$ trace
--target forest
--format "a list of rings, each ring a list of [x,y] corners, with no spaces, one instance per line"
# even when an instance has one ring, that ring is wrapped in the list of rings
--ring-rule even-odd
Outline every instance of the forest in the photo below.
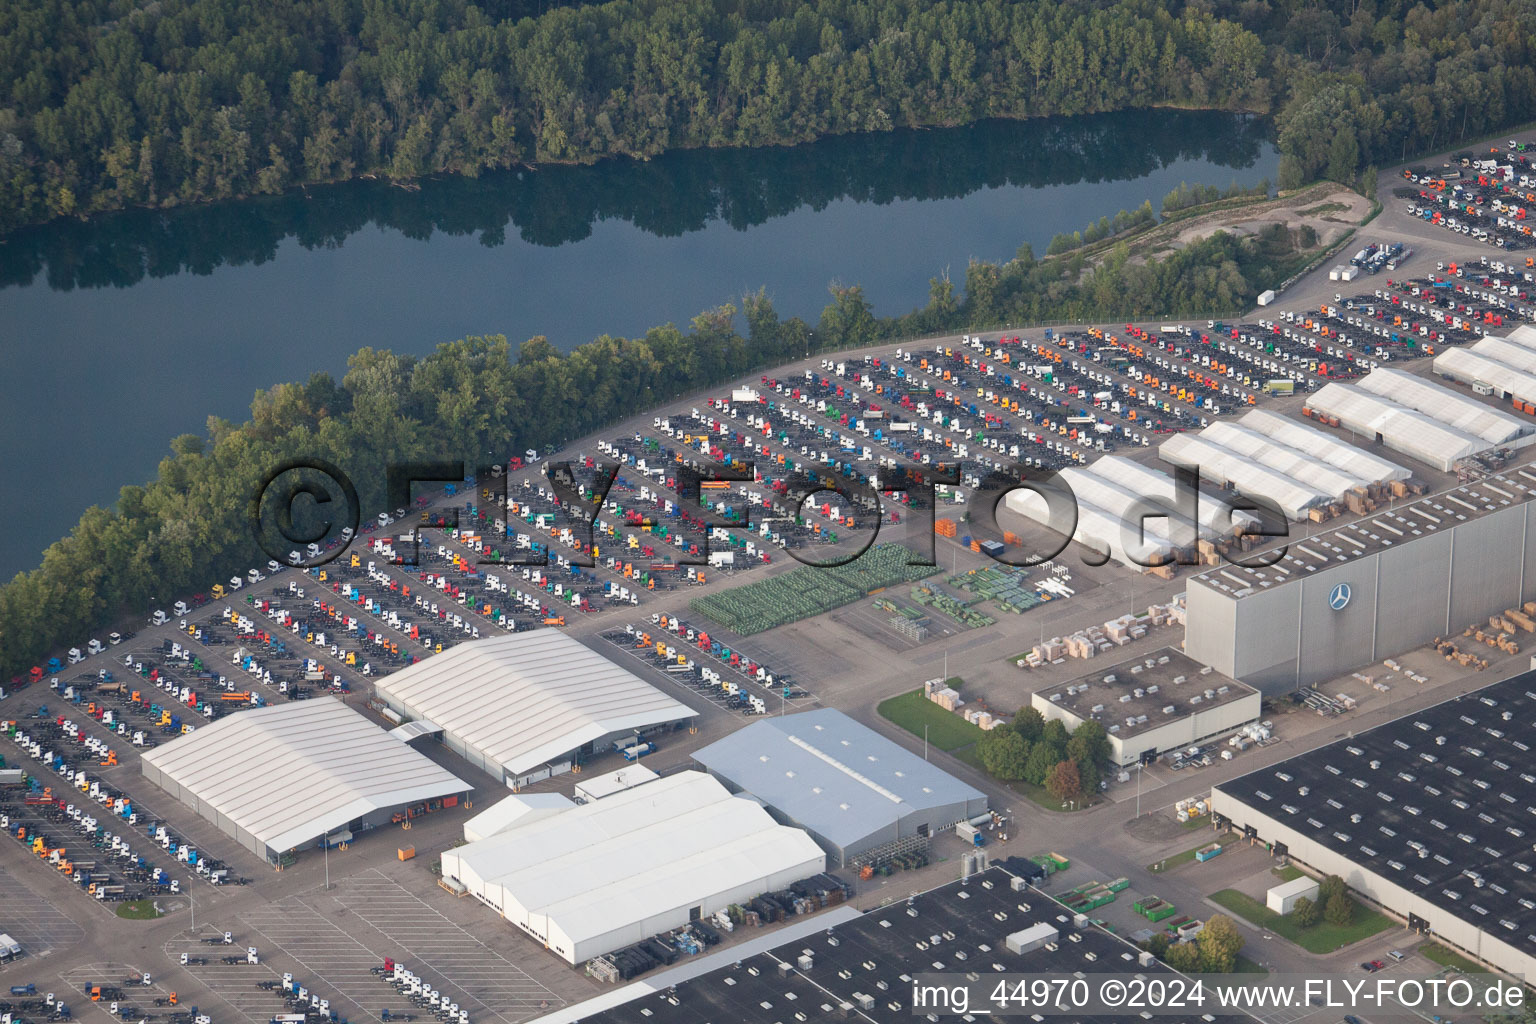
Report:
[[[247,511],[265,473],[291,457],[320,458],[340,466],[357,484],[366,515],[383,508],[386,463],[459,459],[478,466],[485,452],[511,453],[565,442],[669,399],[810,353],[961,329],[1045,319],[1122,319],[1169,315],[1204,316],[1234,312],[1293,273],[1303,258],[1283,229],[1243,239],[1221,233],[1146,263],[1133,262],[1123,241],[1093,264],[1079,253],[1038,260],[1026,245],[1006,264],[973,262],[966,271],[963,302],[948,278],[933,279],[928,304],[903,317],[877,318],[858,286],[837,287],[817,323],[781,318],[762,292],[699,314],[684,330],[670,323],[630,339],[603,336],[564,355],[539,336],[514,347],[505,337],[470,337],[442,345],[423,358],[364,347],[352,356],[340,382],[324,373],[259,392],[243,425],[210,417],[205,434],[175,437],[154,481],[123,488],[113,508],[89,508],[68,536],[49,547],[40,566],[0,587],[0,678],[7,678],[119,620],[171,602],[267,560],[252,538]]]
[[[1190,0],[1181,8],[1146,0],[1069,0],[1053,4],[976,0],[622,0],[599,4],[448,0],[276,0],[258,5],[226,0],[15,0],[0,9],[0,232],[62,216],[135,206],[158,207],[281,191],[295,185],[379,175],[403,181],[441,172],[473,176],[491,168],[657,155],[672,149],[788,144],[824,135],[1172,105],[1274,114],[1282,154],[1281,187],[1326,176],[1350,182],[1367,166],[1400,160],[1523,120],[1536,105],[1536,10],[1521,0]]]

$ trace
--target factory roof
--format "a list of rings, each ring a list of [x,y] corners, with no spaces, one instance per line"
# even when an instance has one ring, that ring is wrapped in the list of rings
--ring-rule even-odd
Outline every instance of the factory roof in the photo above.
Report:
[[[1157,961],[1141,967],[1138,948],[1095,926],[1075,928],[1073,915],[1037,889],[1012,890],[1012,876],[997,866],[850,919],[827,917],[827,928],[798,936],[764,951],[727,949],[714,957],[713,969],[701,974],[692,963],[540,1018],[530,1024],[688,1024],[780,1024],[798,1019],[900,1020],[911,1017],[912,976],[918,973],[994,969],[1071,977],[1109,972],[1172,976],[1174,972]],[[1006,937],[1042,923],[1054,928],[1060,940],[1020,954],[1007,949]],[[1247,1022],[1251,1017],[1210,1011],[1167,1014],[1167,1024]],[[1072,1015],[1079,1024],[1113,1024],[1126,1016]]]
[[[690,718],[697,714],[644,680],[558,630],[549,629],[468,642],[381,679],[376,684],[380,695],[458,736],[513,773],[531,770],[604,736]]]
[[[779,824],[754,800],[732,795],[720,782],[703,772],[685,771],[504,829],[493,836],[444,852],[444,872],[463,879],[467,871],[487,885],[495,885],[532,916],[545,917],[576,943],[608,933],[619,922],[636,921],[804,864],[808,876],[825,869],[825,853],[804,831]]]
[[[1284,556],[1268,567],[1256,564],[1271,557],[1264,552],[1254,552],[1245,557],[1252,566],[1228,564],[1191,578],[1193,583],[1206,586],[1238,599],[1383,551],[1536,498],[1536,471],[1529,467],[1514,467],[1471,483],[1426,496],[1396,502],[1393,506],[1350,523],[1305,537],[1286,539]]]
[[[286,851],[345,828],[352,820],[386,808],[467,792],[470,786],[335,698],[325,697],[239,712],[201,727],[143,755],[143,762],[273,850]]]
[[[1505,336],[1505,340],[1528,347],[1536,347],[1536,328],[1525,323],[1514,328],[1509,334]]]
[[[849,845],[911,813],[923,809],[983,799],[983,793],[835,709],[820,709],[791,715],[763,718],[696,752],[693,757],[700,763],[838,846]]]
[[[1173,648],[1165,648],[1035,693],[1036,697],[1066,710],[1079,719],[1100,721],[1113,737],[1123,740],[1171,722],[1239,699],[1258,691],[1199,663]]]
[[[1536,859],[1530,834],[1536,811],[1536,776],[1532,774],[1531,733],[1536,727],[1536,673],[1529,671],[1217,786],[1219,791],[1303,834],[1371,872],[1529,952],[1536,952]]]

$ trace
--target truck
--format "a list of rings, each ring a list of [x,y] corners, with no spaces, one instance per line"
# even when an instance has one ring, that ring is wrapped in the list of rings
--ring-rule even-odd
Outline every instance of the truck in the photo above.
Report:
[[[1275,291],[1272,288],[1259,294],[1257,298],[1257,304],[1261,306],[1266,306],[1273,302],[1276,297]]]
[[[1294,381],[1289,379],[1273,379],[1266,382],[1264,391],[1271,396],[1288,396],[1294,394]]]
[[[636,761],[646,755],[655,751],[655,744],[645,741],[634,745],[623,746],[620,752],[626,761]]]
[[[960,822],[955,827],[956,834],[964,841],[975,847],[985,846],[985,835],[979,829],[967,822]]]
[[[8,934],[0,933],[0,963],[4,963],[21,957],[23,952],[22,947]]]

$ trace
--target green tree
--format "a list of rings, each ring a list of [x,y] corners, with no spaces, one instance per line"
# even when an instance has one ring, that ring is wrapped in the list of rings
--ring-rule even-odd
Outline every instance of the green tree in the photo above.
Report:
[[[1058,719],[1053,719],[1046,722],[1042,730],[1041,739],[1059,749],[1064,749],[1069,739],[1069,735],[1064,723]]]
[[[1291,916],[1296,924],[1302,928],[1307,928],[1316,924],[1319,914],[1317,904],[1307,897],[1299,897],[1293,906]]]
[[[1073,730],[1065,748],[1068,757],[1078,761],[1101,765],[1107,763],[1110,757],[1111,749],[1107,732],[1099,722],[1088,719],[1083,721]]]
[[[1348,894],[1348,888],[1342,877],[1335,874],[1330,874],[1321,879],[1319,885],[1319,902],[1325,905],[1329,901],[1336,896]]]
[[[1202,959],[1200,950],[1197,944],[1193,942],[1180,942],[1169,946],[1163,958],[1168,965],[1176,970],[1186,973],[1195,973],[1200,971],[1202,967]]]
[[[1049,743],[1040,740],[1031,746],[1024,774],[1024,780],[1033,785],[1044,785],[1050,772],[1061,759],[1059,749],[1053,749]]]
[[[1172,937],[1165,931],[1157,931],[1149,938],[1140,944],[1140,948],[1151,953],[1160,959],[1164,959],[1167,952],[1172,942]]]
[[[1077,766],[1081,786],[1081,790],[1084,794],[1093,795],[1098,793],[1103,779],[1103,774],[1098,764],[1094,761],[1073,759],[1073,763]]]
[[[1026,740],[1032,743],[1041,737],[1045,724],[1045,720],[1041,712],[1032,706],[1024,706],[1018,711],[1013,720],[1013,729],[1017,732]]]
[[[1345,894],[1336,894],[1327,900],[1324,909],[1324,916],[1328,923],[1338,926],[1348,925],[1353,919],[1355,907],[1353,899]]]
[[[1078,768],[1075,762],[1068,760],[1063,760],[1050,769],[1045,782],[1046,790],[1056,799],[1063,802],[1078,799],[1082,794],[1082,786]]]
[[[979,754],[988,773],[1004,781],[1015,781],[1025,777],[1030,750],[1027,742],[1013,730],[999,727],[988,732],[979,743]]]
[[[1203,971],[1210,973],[1230,973],[1235,969],[1238,955],[1244,944],[1243,938],[1230,918],[1217,914],[1207,919],[1198,937],[1202,967]]]

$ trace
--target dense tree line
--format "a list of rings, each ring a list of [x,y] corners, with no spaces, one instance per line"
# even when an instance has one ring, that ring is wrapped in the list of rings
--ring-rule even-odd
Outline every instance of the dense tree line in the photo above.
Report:
[[[1085,230],[1075,231],[1071,234],[1060,233],[1053,237],[1047,249],[1047,255],[1052,256],[1094,244],[1128,231],[1156,224],[1158,219],[1149,200],[1135,211],[1122,210],[1113,217],[1103,216]]]
[[[1206,205],[1229,199],[1248,197],[1261,197],[1269,194],[1270,183],[1265,181],[1254,187],[1245,187],[1235,182],[1224,190],[1212,185],[1190,185],[1184,181],[1162,199],[1161,210],[1165,217],[1172,213],[1198,206]]]
[[[513,164],[654,155],[675,148],[792,143],[830,134],[1171,104],[1278,112],[1288,183],[1323,173],[1347,181],[1364,165],[1399,158],[1520,119],[1536,105],[1532,10],[1524,0],[1453,0],[1430,7],[1417,0],[1192,0],[1180,10],[1148,0],[1072,0],[1059,4],[974,0],[630,0],[553,7],[511,0],[476,5],[464,0],[281,0],[259,5],[229,0],[20,0],[0,7],[0,231],[57,216],[134,205],[157,206],[282,190],[289,185],[379,174],[408,179],[441,170],[470,175]]]
[[[995,0],[628,0],[558,7],[532,18],[462,0],[415,0],[390,5],[356,0],[282,0],[260,5],[227,0],[17,0],[0,12],[0,230],[54,216],[139,204],[160,205],[281,190],[288,185],[380,174],[409,179],[440,170],[469,174],[520,163],[591,160],[618,154],[652,156],[674,148],[791,143],[831,134],[1007,117],[1089,113],[1165,103],[1267,110],[1272,98],[1265,45],[1239,23],[1192,8],[1177,14],[1149,0],[1024,5]]]
[[[340,382],[325,373],[258,393],[244,425],[211,418],[205,435],[178,436],[153,483],[124,487],[114,509],[90,508],[68,536],[48,548],[40,567],[0,587],[0,673],[15,674],[125,615],[162,605],[267,559],[252,539],[246,512],[264,474],[291,457],[322,458],[343,468],[357,484],[367,515],[384,507],[385,465],[408,460],[462,459],[477,466],[489,451],[502,456],[572,439],[682,394],[809,353],[963,328],[1056,317],[1117,319],[1175,314],[1200,315],[1238,309],[1289,275],[1297,258],[1284,231],[1240,239],[1221,233],[1159,259],[1133,263],[1121,244],[1096,265],[1077,255],[1036,261],[1027,246],[1004,265],[973,263],[966,274],[966,299],[958,302],[952,282],[935,278],[927,305],[901,318],[876,318],[858,286],[838,286],[814,329],[798,318],[782,319],[762,292],[698,315],[685,330],[669,324],[630,340],[604,336],[563,355],[541,336],[514,347],[503,337],[473,337],[442,345],[423,358],[364,348],[352,357]],[[1078,765],[1083,790],[1098,784],[1086,762]]]

